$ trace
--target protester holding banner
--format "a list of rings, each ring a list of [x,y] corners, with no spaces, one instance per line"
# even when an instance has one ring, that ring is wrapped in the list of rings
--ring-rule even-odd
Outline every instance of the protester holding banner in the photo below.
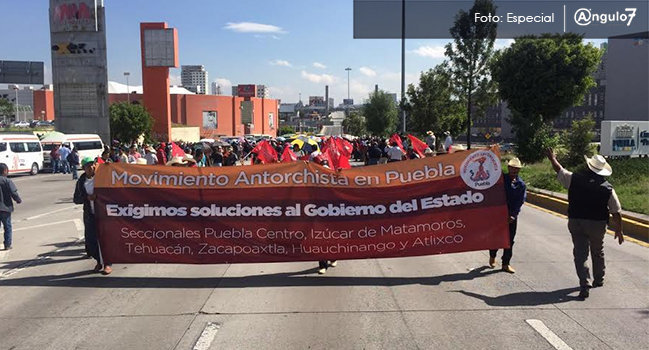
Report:
[[[526,198],[526,184],[518,175],[522,166],[521,161],[517,158],[513,158],[508,163],[508,174],[504,174],[505,181],[504,182],[508,214],[510,248],[504,249],[502,260],[502,271],[514,274],[516,272],[510,263],[512,257],[514,240],[517,228],[517,219]],[[497,249],[490,251],[489,267],[493,268],[496,266]]]
[[[580,290],[579,297],[583,299],[589,297],[589,289],[593,287],[600,287],[604,285],[605,265],[603,243],[604,236],[606,232],[609,214],[612,214],[615,237],[621,245],[625,241],[622,229],[621,206],[618,197],[612,185],[605,179],[612,174],[612,169],[603,156],[597,154],[591,158],[584,156],[588,168],[574,173],[563,168],[556,158],[553,151],[550,147],[547,151],[547,156],[557,174],[557,179],[568,191],[568,228],[572,237],[574,262],[580,282]],[[587,264],[589,252],[591,253],[593,269],[593,284],[589,284],[590,274]]]
[[[83,204],[84,216],[83,214],[84,228],[84,235],[87,254],[97,261],[94,271],[107,275],[112,272],[111,264],[103,262],[101,257],[97,235],[94,202],[96,198],[94,191],[94,178],[96,167],[95,161],[91,157],[86,157],[81,161],[84,172],[78,179],[73,198],[74,204]]]
[[[330,267],[336,267],[337,265],[337,261],[335,260],[319,260],[318,274],[325,274],[329,266]],[[323,154],[319,154],[314,157],[313,161],[317,164],[319,164],[326,168],[330,168],[328,161],[324,155]]]

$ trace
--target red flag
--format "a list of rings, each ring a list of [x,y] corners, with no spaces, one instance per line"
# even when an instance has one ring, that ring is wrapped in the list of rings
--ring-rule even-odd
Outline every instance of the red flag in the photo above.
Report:
[[[290,146],[286,146],[282,154],[281,162],[284,163],[297,161],[298,159],[297,155],[293,152]]]
[[[97,164],[103,164],[106,162],[102,159],[104,158],[98,157],[96,159]]]
[[[277,152],[267,140],[263,140],[258,143],[252,151],[252,152],[257,154],[257,158],[264,164],[272,163],[277,162]]]
[[[406,151],[405,149],[404,149],[402,141],[400,137],[397,133],[395,133],[390,137],[389,142],[391,145],[394,141],[396,143],[398,147],[402,150],[405,155]]]
[[[172,147],[172,152],[171,156],[174,157],[184,157],[186,154],[180,147],[173,142],[171,143]]]
[[[340,154],[338,169],[340,168],[345,169],[350,169],[351,167],[349,160],[353,152],[353,145],[346,140],[342,138],[336,137],[335,141]]]
[[[425,158],[425,151],[428,147],[428,145],[427,144],[416,137],[410,134],[407,135],[407,136],[412,146],[414,151],[422,158]]]
[[[322,150],[323,155],[329,158],[329,162],[332,169],[347,169],[351,168],[349,161],[353,147],[349,142],[339,138],[331,137],[325,141]]]

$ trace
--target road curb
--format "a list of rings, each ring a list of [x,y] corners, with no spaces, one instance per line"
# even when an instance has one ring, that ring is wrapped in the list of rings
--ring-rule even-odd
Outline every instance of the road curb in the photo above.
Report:
[[[528,188],[527,195],[527,202],[548,210],[565,215],[567,215],[568,207],[568,202],[567,200],[556,195],[549,191]],[[631,213],[623,212],[622,215],[624,234],[645,242],[649,242],[649,224],[643,216],[638,215],[634,215]]]

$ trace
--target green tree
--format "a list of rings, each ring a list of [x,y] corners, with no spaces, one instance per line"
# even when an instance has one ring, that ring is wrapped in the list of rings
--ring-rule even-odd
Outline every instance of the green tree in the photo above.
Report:
[[[0,98],[0,116],[7,116],[7,117],[12,115],[15,114],[15,109],[14,104],[7,100],[8,99]]]
[[[356,112],[351,112],[350,115],[343,120],[342,125],[345,133],[350,134],[356,136],[362,136],[367,134],[366,124],[366,120],[363,116]]]
[[[389,94],[382,90],[370,93],[368,103],[364,105],[362,114],[365,116],[367,129],[372,135],[381,136],[385,136],[395,131],[398,120],[397,119],[397,108],[393,98],[391,98]]]
[[[467,147],[471,148],[471,115],[473,111],[481,112],[496,102],[495,86],[490,78],[490,61],[493,55],[493,48],[497,30],[497,23],[489,21],[475,21],[475,13],[486,14],[495,14],[497,8],[491,0],[476,0],[469,12],[462,10],[456,15],[454,25],[449,31],[454,41],[446,45],[446,53],[451,63],[452,76],[454,85],[460,90],[460,95],[466,104]]]
[[[137,140],[140,136],[144,135],[145,140],[150,141],[154,120],[142,105],[129,104],[125,102],[112,104],[109,109],[111,137],[125,143],[131,143]]]
[[[465,124],[466,119],[463,113],[463,106],[456,95],[448,65],[445,61],[434,68],[420,74],[419,82],[417,86],[410,84],[407,91],[408,100],[405,107],[410,117],[410,129],[424,135],[429,129],[441,136],[444,131],[450,131],[452,135],[456,135],[460,133]]]
[[[287,125],[283,125],[279,127],[278,131],[278,135],[292,134],[295,133],[295,129],[292,127]]]
[[[564,162],[569,165],[575,165],[583,163],[583,155],[591,156],[592,152],[590,146],[594,136],[593,130],[595,126],[595,122],[590,115],[583,119],[573,121],[570,129],[565,131],[562,135],[562,143],[567,151],[567,158]]]
[[[546,126],[565,109],[579,103],[587,91],[595,84],[592,76],[598,65],[601,55],[600,50],[589,44],[584,46],[581,36],[574,34],[553,35],[545,34],[539,37],[529,36],[517,38],[511,46],[498,53],[492,67],[493,78],[498,84],[500,97],[508,102],[508,107],[513,111],[511,122],[515,133],[521,159],[526,162],[534,162],[543,159],[543,149],[555,141],[550,135],[551,128]],[[534,139],[538,144],[525,145]]]

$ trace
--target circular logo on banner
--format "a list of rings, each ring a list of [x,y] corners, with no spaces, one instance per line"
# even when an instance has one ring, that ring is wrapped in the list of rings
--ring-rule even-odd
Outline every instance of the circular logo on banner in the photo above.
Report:
[[[466,184],[473,189],[482,190],[487,189],[495,185],[501,175],[501,164],[497,156],[491,151],[476,151],[466,158],[461,165],[460,170],[461,177]]]

